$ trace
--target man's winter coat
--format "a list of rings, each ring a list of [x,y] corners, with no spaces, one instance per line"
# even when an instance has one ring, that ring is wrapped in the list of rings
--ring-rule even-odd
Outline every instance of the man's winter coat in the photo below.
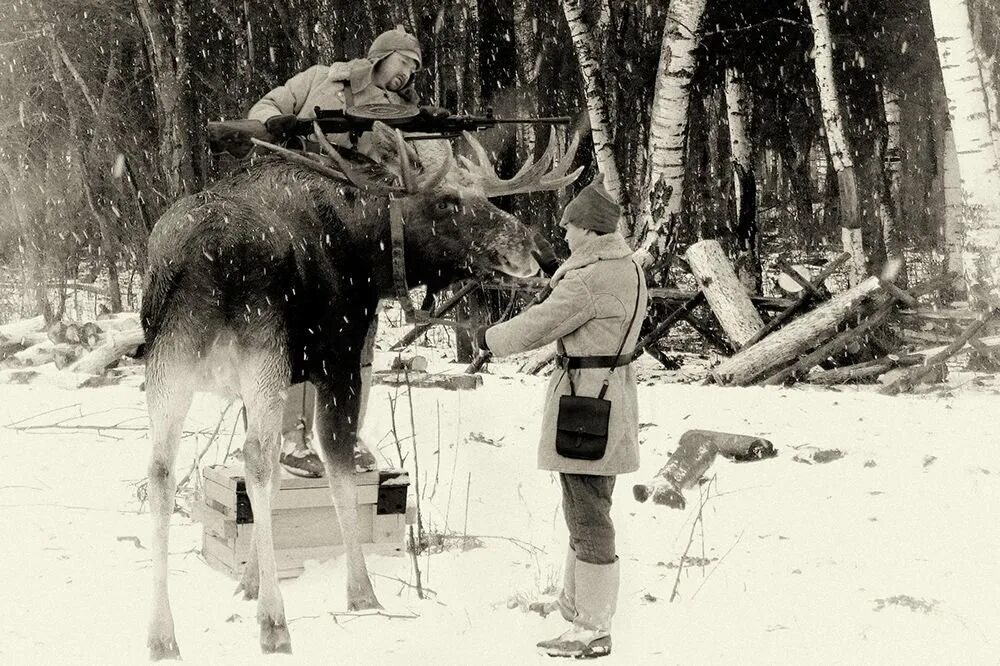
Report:
[[[557,340],[560,353],[573,357],[615,355],[625,336],[623,355],[632,355],[646,311],[647,293],[644,275],[631,258],[632,250],[618,232],[595,237],[576,249],[552,278],[553,290],[547,299],[508,321],[496,325],[485,331],[486,342],[494,355],[501,357],[538,348]],[[546,391],[544,413],[538,453],[539,469],[577,474],[613,475],[635,471],[639,467],[637,390],[634,371],[630,365],[616,368],[609,378],[608,368],[555,369]],[[572,373],[576,395],[597,397],[605,378],[610,380],[605,398],[611,401],[608,445],[604,458],[594,461],[576,460],[560,456],[555,449],[556,424],[560,397],[571,393],[567,373]],[[638,301],[638,311],[630,329],[628,325]]]

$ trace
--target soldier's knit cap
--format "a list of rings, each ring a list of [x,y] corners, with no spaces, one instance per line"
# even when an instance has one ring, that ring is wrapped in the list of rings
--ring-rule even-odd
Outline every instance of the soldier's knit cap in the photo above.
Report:
[[[563,220],[580,228],[589,229],[602,233],[610,233],[617,230],[622,211],[620,206],[614,201],[603,185],[603,173],[599,175],[579,193],[566,207],[563,214]]]

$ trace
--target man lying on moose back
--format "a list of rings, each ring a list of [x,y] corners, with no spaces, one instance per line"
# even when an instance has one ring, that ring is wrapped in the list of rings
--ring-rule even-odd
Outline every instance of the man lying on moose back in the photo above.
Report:
[[[381,33],[373,42],[366,57],[327,65],[315,65],[297,74],[262,97],[248,112],[248,119],[261,121],[275,138],[289,135],[299,120],[315,118],[314,109],[339,110],[368,104],[388,104],[411,106],[418,104],[418,95],[413,85],[415,75],[422,65],[421,48],[417,38],[400,27]],[[290,472],[299,476],[318,477],[323,476],[323,464],[310,445],[313,421],[315,390],[307,381],[290,387],[283,420],[284,446],[280,463]],[[362,354],[362,384],[359,432],[364,418],[371,381],[371,369],[378,322],[377,317],[369,329]],[[354,148],[374,158],[379,158],[372,149],[369,133],[357,137],[341,134],[326,135],[333,144]],[[356,443],[355,462],[360,469],[374,469],[375,459],[364,443],[360,441]],[[422,107],[421,112],[427,114],[448,113],[435,107]]]

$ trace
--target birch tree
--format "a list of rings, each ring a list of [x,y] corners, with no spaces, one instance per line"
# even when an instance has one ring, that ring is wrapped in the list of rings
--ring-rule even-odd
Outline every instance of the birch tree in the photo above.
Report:
[[[747,128],[750,120],[750,101],[746,83],[742,75],[733,68],[727,68],[726,74],[725,96],[730,148],[733,170],[733,182],[736,206],[736,215],[731,226],[736,241],[737,255],[735,264],[736,272],[742,283],[756,293],[760,291],[761,284],[760,263],[757,242],[756,184],[753,166],[753,152]]]
[[[939,149],[939,162],[941,166],[944,204],[944,229],[943,234],[946,270],[960,275],[964,274],[963,263],[962,188],[957,151],[953,131],[948,127],[944,133],[944,138]]]
[[[697,43],[706,0],[671,0],[668,10],[663,33],[652,107],[649,142],[649,171],[645,189],[640,204],[636,227],[636,238],[644,236],[636,254],[643,265],[651,264],[653,251],[663,240],[672,245],[672,235],[680,213],[684,183],[684,157],[687,132],[689,89],[695,63],[693,51]]]
[[[967,0],[931,0],[931,14],[955,143],[963,196],[962,218],[963,226],[963,268],[967,287],[980,286],[995,298],[1000,296],[1000,168],[995,147],[992,140],[987,96],[973,39]]]
[[[847,140],[834,72],[834,48],[829,20],[829,0],[808,0],[814,44],[813,51],[815,73],[821,105],[822,115],[830,157],[838,181],[843,248],[852,255],[849,264],[849,281],[852,286],[859,284],[868,274],[866,253],[862,236],[855,171],[850,149]]]
[[[881,91],[885,121],[886,133],[884,140],[879,142],[883,145],[881,168],[886,175],[874,183],[875,205],[881,224],[883,241],[886,251],[887,260],[894,262],[900,267],[897,279],[901,284],[906,284],[905,261],[902,232],[898,225],[902,219],[902,211],[900,206],[901,188],[901,138],[900,131],[901,115],[899,95],[884,86]]]
[[[615,160],[613,138],[611,131],[603,89],[599,81],[600,66],[594,32],[584,19],[580,0],[561,0],[563,9],[570,32],[584,85],[593,142],[599,171],[604,175],[604,186],[608,193],[617,201],[621,201],[620,182],[619,171]]]

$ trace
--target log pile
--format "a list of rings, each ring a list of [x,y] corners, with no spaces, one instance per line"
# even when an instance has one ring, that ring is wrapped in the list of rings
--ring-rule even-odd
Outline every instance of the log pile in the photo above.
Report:
[[[0,382],[17,383],[47,382],[66,387],[102,385],[116,381],[109,374],[126,356],[134,355],[145,339],[136,313],[125,313],[87,322],[58,321],[47,326],[42,318],[38,317],[0,326]]]
[[[925,309],[918,300],[949,286],[954,276],[937,276],[906,291],[894,284],[891,267],[882,277],[871,277],[832,297],[822,283],[848,258],[844,253],[813,278],[782,262],[777,263],[787,279],[801,287],[794,302],[760,326],[757,332],[747,337],[746,326],[755,319],[746,310],[746,299],[729,297],[726,301],[711,297],[711,292],[730,293],[740,287],[720,264],[727,261],[714,241],[702,241],[687,252],[688,261],[721,325],[738,351],[712,369],[711,380],[724,386],[779,385],[802,381],[826,385],[882,382],[882,393],[891,394],[912,389],[917,382],[942,380],[946,373],[945,361],[970,343],[984,363],[1000,363],[1000,351],[977,340],[988,330],[998,310],[992,307],[982,311],[945,312]],[[966,326],[926,340],[951,343],[934,354],[902,351],[906,342],[914,342],[905,325],[921,315],[941,320],[963,322]],[[904,321],[903,335],[898,338],[889,326],[895,318]],[[708,253],[696,247],[707,244],[712,248]],[[732,324],[735,313],[739,325]]]

